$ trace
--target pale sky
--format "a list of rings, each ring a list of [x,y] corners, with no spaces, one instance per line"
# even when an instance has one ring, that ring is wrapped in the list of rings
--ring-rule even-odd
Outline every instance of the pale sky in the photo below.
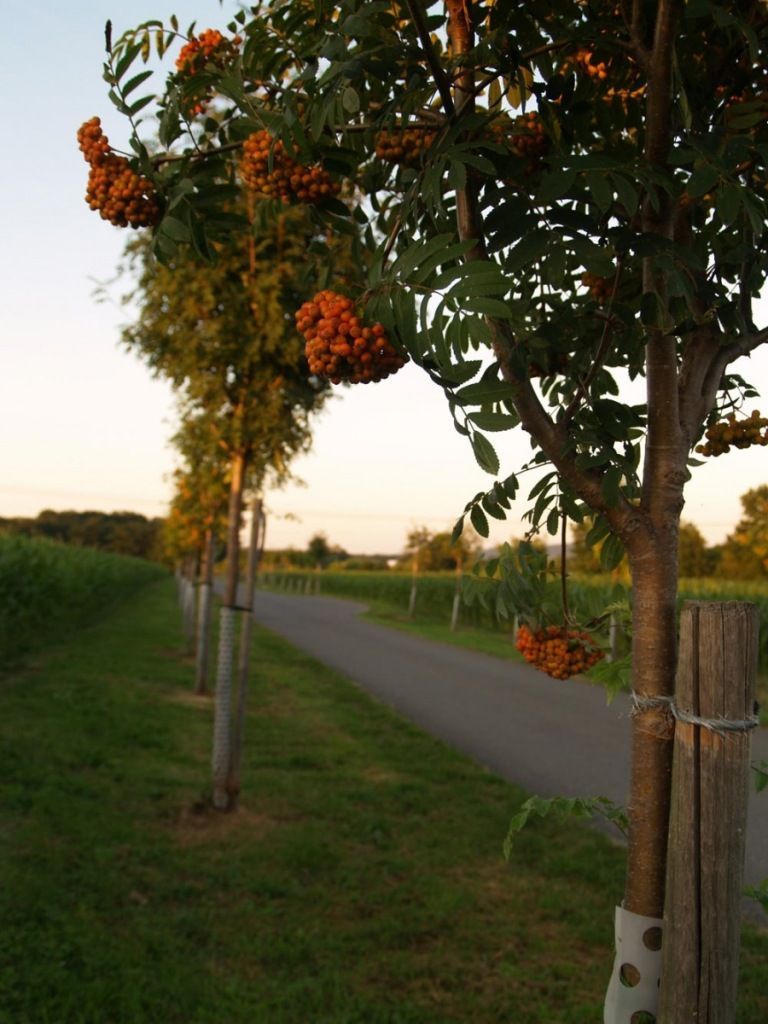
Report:
[[[42,508],[128,510],[162,516],[167,506],[173,454],[167,442],[175,427],[171,390],[119,347],[120,326],[128,316],[118,305],[97,305],[92,296],[95,281],[111,278],[127,235],[91,213],[83,200],[88,170],[75,141],[76,130],[85,119],[99,114],[113,145],[124,149],[128,137],[122,119],[112,111],[101,76],[104,22],[111,17],[116,34],[146,18],[177,14],[183,27],[195,18],[200,28],[223,26],[236,5],[209,0],[171,4],[161,0],[121,3],[80,0],[64,5],[47,1],[30,9],[16,3],[4,15],[5,38],[17,41],[4,52],[5,153],[2,165],[2,228],[0,232],[0,516],[36,515]],[[493,481],[477,467],[467,441],[454,431],[443,394],[415,366],[408,366],[384,383],[343,389],[316,422],[313,453],[296,461],[294,469],[305,484],[270,495],[269,546],[305,546],[312,533],[324,531],[331,541],[355,552],[398,552],[411,527],[449,528],[470,498]],[[684,518],[696,523],[710,543],[721,542],[740,516],[740,494],[768,481],[768,455],[763,447],[708,461],[689,484]],[[504,476],[518,468],[530,451],[526,434],[496,434]],[[494,525],[491,542],[522,534],[523,498],[506,524]],[[768,379],[768,351],[763,350],[740,370],[758,386]],[[768,323],[768,303],[761,325]]]

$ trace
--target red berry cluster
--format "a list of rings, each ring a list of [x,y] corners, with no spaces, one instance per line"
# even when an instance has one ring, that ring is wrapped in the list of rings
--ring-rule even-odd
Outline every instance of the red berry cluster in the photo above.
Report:
[[[93,117],[81,126],[77,134],[79,147],[90,166],[90,171],[85,199],[91,209],[99,211],[101,217],[116,226],[137,228],[156,225],[160,218],[160,209],[153,183],[136,173],[130,166],[126,158],[113,153],[98,117]]]
[[[552,677],[564,680],[574,675],[588,670],[603,658],[604,654],[596,645],[592,637],[587,633],[570,629],[565,626],[549,626],[534,632],[526,624],[518,629],[515,645],[529,663]]]
[[[176,60],[176,67],[180,76],[191,79],[205,69],[206,65],[211,64],[220,69],[225,68],[236,58],[242,39],[239,35],[229,40],[216,29],[206,29],[197,36],[193,35],[182,48]],[[193,115],[203,113],[213,96],[204,90],[197,96],[192,98],[189,113]]]
[[[286,203],[317,203],[329,197],[338,195],[340,187],[322,167],[302,165],[287,153],[282,141],[274,139],[267,130],[263,130],[252,134],[245,140],[239,168],[241,178],[246,187],[254,192],[267,197],[279,199]]]
[[[754,410],[748,418],[738,421],[733,413],[729,414],[726,419],[713,424],[705,431],[706,442],[696,447],[696,451],[706,456],[718,456],[729,452],[731,446],[742,449],[755,445],[768,446],[768,418],[761,417],[759,410]]]
[[[397,129],[392,131],[382,130],[377,134],[375,142],[375,153],[377,157],[404,167],[412,167],[420,165],[422,155],[432,144],[435,138],[435,133],[418,129]]]
[[[315,295],[313,300],[304,303],[296,313],[296,324],[306,341],[305,350],[311,372],[317,376],[328,377],[334,385],[346,381],[353,383],[365,383],[379,381],[398,371],[408,359],[398,353],[389,341],[382,325],[364,326],[355,312],[352,300],[333,291],[325,290]]]
[[[590,297],[600,304],[604,304],[608,302],[612,294],[614,286],[614,279],[600,276],[586,271],[582,276],[581,281],[587,288]]]

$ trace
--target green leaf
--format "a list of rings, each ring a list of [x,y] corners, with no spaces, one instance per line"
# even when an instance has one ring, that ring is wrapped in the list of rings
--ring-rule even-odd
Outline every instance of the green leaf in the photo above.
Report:
[[[716,201],[716,207],[718,216],[723,226],[728,227],[735,221],[738,216],[741,205],[741,188],[730,183],[723,183],[717,192]]]
[[[342,104],[345,110],[352,114],[357,113],[360,109],[360,98],[357,92],[352,86],[347,86],[342,93]]]
[[[500,300],[489,297],[478,297],[466,298],[462,303],[462,306],[466,311],[488,315],[493,317],[511,319],[514,315],[507,304]]]
[[[464,516],[461,516],[455,523],[451,536],[451,543],[454,544],[459,540],[463,532],[464,524]]]
[[[528,232],[514,248],[504,262],[505,271],[512,272],[522,269],[538,261],[548,248],[550,241],[550,232],[541,228]]]
[[[121,86],[121,89],[123,96],[127,96],[145,81],[153,75],[153,71],[147,70],[138,74],[129,80],[125,85]]]
[[[155,95],[147,95],[130,106],[128,113],[133,116],[145,107],[155,99]]]
[[[637,210],[639,203],[639,193],[632,182],[620,175],[612,175],[610,177],[617,195],[618,200],[625,209],[629,216],[634,216]]]
[[[615,535],[611,534],[604,542],[600,553],[601,568],[607,572],[611,571],[619,565],[625,553],[624,545]]]
[[[536,204],[548,204],[564,196],[572,187],[577,177],[577,172],[573,169],[551,171],[543,176],[535,198]]]
[[[188,224],[172,216],[164,216],[160,230],[170,238],[177,242],[190,242],[192,234]]]
[[[475,432],[471,437],[471,442],[476,459],[480,467],[490,474],[495,475],[498,473],[500,466],[499,458],[494,448],[484,435]]]
[[[606,175],[601,172],[587,172],[585,176],[587,187],[595,203],[602,212],[606,212],[611,206],[613,199],[613,191]]]
[[[515,428],[519,423],[519,418],[515,415],[485,411],[480,411],[469,414],[468,419],[482,430],[494,432],[495,431],[504,431]]]
[[[764,760],[757,762],[752,762],[751,767],[756,774],[755,787],[758,793],[768,788],[768,761]]]
[[[597,814],[612,822],[622,831],[626,833],[628,825],[626,811],[606,797],[569,798],[557,797],[547,799],[534,795],[524,802],[520,810],[511,820],[503,848],[505,858],[509,860],[515,838],[528,823],[533,816],[545,818],[551,815],[561,818],[569,817],[582,818],[590,818]]]
[[[489,526],[487,517],[479,505],[474,505],[471,510],[470,515],[470,520],[476,532],[482,537],[487,538],[489,535]]]
[[[115,68],[115,78],[118,82],[141,52],[142,47],[141,44],[135,44],[127,49],[122,57],[118,62]]]
[[[720,176],[719,171],[710,165],[704,165],[695,168],[686,186],[686,192],[690,198],[698,198],[711,191],[718,183]]]
[[[512,393],[511,387],[507,382],[496,380],[483,380],[462,387],[453,397],[462,405],[476,405],[509,399]]]

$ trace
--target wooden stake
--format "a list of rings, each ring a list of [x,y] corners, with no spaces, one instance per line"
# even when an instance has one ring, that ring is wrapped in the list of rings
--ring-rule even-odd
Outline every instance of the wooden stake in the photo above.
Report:
[[[682,610],[675,704],[677,722],[675,732],[671,814],[668,851],[661,990],[659,1016],[660,1024],[679,1024],[685,1020],[701,1024],[731,1024],[735,1019],[745,841],[750,765],[750,725],[753,721],[759,615],[756,606],[743,602],[714,603],[690,602]]]

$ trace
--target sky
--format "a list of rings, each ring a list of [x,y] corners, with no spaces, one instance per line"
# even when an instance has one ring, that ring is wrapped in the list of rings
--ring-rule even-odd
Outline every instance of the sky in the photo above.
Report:
[[[128,233],[103,222],[83,201],[88,170],[74,139],[79,124],[98,114],[113,145],[125,149],[128,137],[121,116],[113,113],[101,75],[105,20],[112,18],[115,35],[144,19],[177,13],[182,26],[196,19],[199,29],[222,26],[237,7],[226,0],[185,0],[174,5],[161,0],[132,0],[131,5],[80,0],[64,5],[48,1],[37,5],[35,48],[21,44],[29,35],[29,10],[17,3],[3,14],[7,37],[21,42],[6,48],[3,62],[4,94],[13,99],[4,113],[6,148],[0,171],[2,213],[0,246],[0,516],[34,516],[43,509],[133,510],[148,515],[163,515],[167,507],[174,456],[168,441],[175,429],[174,399],[169,387],[120,346],[120,329],[131,317],[118,299],[128,286],[112,284],[108,303],[95,301],[96,284],[112,279]],[[303,547],[317,531],[353,553],[398,553],[412,528],[449,529],[469,499],[493,482],[477,465],[467,441],[455,433],[443,394],[417,367],[410,365],[382,384],[342,388],[315,422],[313,450],[293,463],[301,482],[269,495],[269,547]],[[740,517],[740,494],[768,481],[768,455],[763,447],[708,461],[689,483],[683,519],[696,523],[710,544],[722,541]],[[495,434],[504,476],[518,468],[531,452],[526,434]],[[522,535],[525,488],[506,523],[494,524],[489,544]],[[768,382],[768,349],[742,362],[741,371],[755,383]],[[767,304],[759,326],[768,324]]]

